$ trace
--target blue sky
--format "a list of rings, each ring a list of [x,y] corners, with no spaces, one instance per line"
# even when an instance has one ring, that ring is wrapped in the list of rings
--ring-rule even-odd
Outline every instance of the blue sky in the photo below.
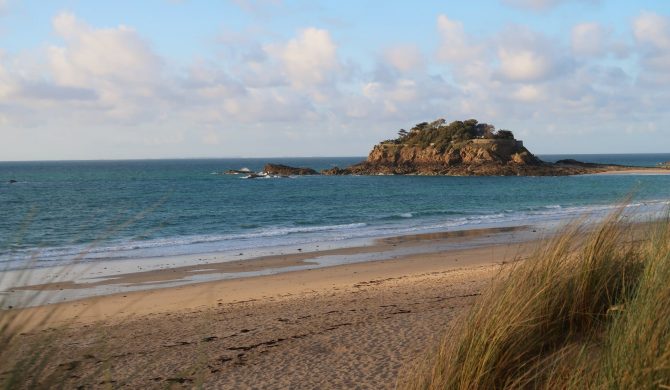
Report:
[[[162,0],[101,2],[0,0],[0,135],[0,160],[190,157],[364,155],[374,143],[418,122],[443,117],[449,121],[472,118],[512,130],[535,153],[670,152],[667,108],[670,104],[670,1],[541,0],[429,1],[335,1],[242,0],[220,1]]]

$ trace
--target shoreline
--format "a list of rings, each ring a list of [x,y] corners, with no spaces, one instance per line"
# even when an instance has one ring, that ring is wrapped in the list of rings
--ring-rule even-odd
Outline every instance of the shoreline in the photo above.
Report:
[[[115,294],[158,289],[167,289],[193,284],[242,279],[315,269],[330,268],[340,265],[381,261],[416,255],[428,255],[502,244],[516,244],[549,237],[566,223],[585,216],[592,224],[618,206],[612,205],[602,209],[595,209],[592,214],[567,214],[558,219],[528,220],[519,225],[492,225],[484,227],[354,239],[347,242],[322,242],[305,245],[263,248],[245,253],[216,252],[158,257],[112,260],[75,262],[66,265],[0,272],[0,295],[3,305],[0,309],[33,307]],[[635,207],[667,208],[667,202],[653,202],[627,205],[636,213]],[[650,208],[637,216],[647,215],[652,216]]]
[[[288,297],[303,293],[318,293],[329,289],[395,278],[495,266],[515,261],[535,247],[538,241],[530,241],[517,244],[500,244],[475,248],[406,256],[376,261],[338,265],[322,268],[300,270],[275,274],[188,284],[180,286],[118,293],[32,307],[11,309],[18,313],[26,313],[31,319],[31,325],[37,325],[38,317],[49,315],[48,321],[40,326],[78,325],[89,324],[100,321],[125,319],[152,314],[169,313],[222,304],[236,304]]]
[[[70,264],[0,272],[0,309],[31,307],[107,295],[136,291],[178,287],[191,284],[225,280],[241,279],[313,269],[329,268],[338,265],[378,261],[415,255],[423,255],[488,246],[504,243],[519,243],[551,235],[562,225],[582,216],[599,219],[620,206],[614,205],[594,207],[590,214],[583,211],[566,209],[554,218],[544,216],[539,220],[528,219],[504,225],[493,223],[479,227],[472,226],[462,229],[436,231],[426,230],[420,233],[359,238],[342,241],[325,241],[279,247],[261,247],[243,252],[229,251],[141,258],[75,261]],[[639,216],[647,215],[651,216],[667,207],[668,201],[653,201],[649,203],[642,202],[626,205]],[[614,171],[609,174],[627,174],[620,171]]]
[[[218,253],[149,259],[140,259],[123,262],[82,263],[69,266],[23,271],[30,274],[22,279],[19,271],[14,271],[15,275],[5,274],[4,297],[6,304],[15,308],[42,306],[97,297],[160,289],[170,289],[184,286],[222,281],[243,280],[266,276],[321,269],[327,269],[348,264],[371,263],[414,256],[431,255],[498,245],[528,242],[550,233],[543,228],[527,225],[518,226],[472,229],[376,238],[365,245],[310,251],[292,250],[282,253],[241,260],[225,258]],[[10,285],[8,280],[19,280],[20,284]],[[152,266],[149,262],[160,261]]]

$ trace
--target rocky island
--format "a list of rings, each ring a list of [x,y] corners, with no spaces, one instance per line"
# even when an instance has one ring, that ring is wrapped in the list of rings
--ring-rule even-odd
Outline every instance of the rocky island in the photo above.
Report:
[[[611,170],[622,170],[628,168],[621,166],[583,163],[573,160],[562,160],[555,163],[544,162],[525,148],[522,141],[516,139],[510,130],[495,130],[495,126],[472,119],[448,123],[442,118],[430,123],[426,122],[420,123],[409,130],[400,129],[397,138],[383,141],[373,147],[366,160],[360,163],[344,168],[335,167],[321,172],[326,175],[346,175],[350,174],[367,175],[403,174],[410,175],[494,176],[551,176],[593,173]]]
[[[285,165],[279,164],[273,164],[269,163],[264,165],[263,172],[264,172],[270,175],[289,176],[313,175],[317,175],[320,173],[315,170],[310,168],[302,167],[293,167]]]
[[[335,167],[318,172],[310,168],[299,168],[278,164],[266,164],[261,172],[244,178],[269,177],[283,177],[307,175],[425,175],[466,176],[558,176],[603,173],[615,173],[621,171],[645,171],[663,169],[670,169],[670,162],[661,164],[657,167],[637,167],[620,165],[588,163],[570,159],[560,160],[552,163],[543,161],[528,150],[521,140],[517,140],[511,130],[496,130],[495,126],[472,119],[447,123],[443,118],[430,122],[423,122],[416,125],[409,130],[401,129],[396,138],[383,141],[373,147],[365,161],[343,168]],[[243,172],[232,170],[225,173],[235,174]]]

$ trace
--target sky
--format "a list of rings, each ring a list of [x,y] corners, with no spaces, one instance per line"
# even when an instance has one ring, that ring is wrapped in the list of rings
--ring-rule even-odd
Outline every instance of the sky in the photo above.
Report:
[[[670,1],[588,0],[443,0],[439,1],[355,0],[328,1],[292,0],[118,0],[105,2],[80,0],[0,0],[0,161],[43,160],[220,157],[363,156],[379,141],[394,137],[399,129],[444,117],[448,122],[473,118],[513,132],[533,153],[661,153],[670,151]]]

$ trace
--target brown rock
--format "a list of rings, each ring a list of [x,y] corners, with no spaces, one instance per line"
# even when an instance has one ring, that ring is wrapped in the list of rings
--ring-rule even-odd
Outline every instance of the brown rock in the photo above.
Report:
[[[264,165],[263,172],[272,175],[288,176],[293,175],[318,175],[319,173],[313,169],[309,168],[299,167],[292,167],[280,164],[273,164],[269,163]]]
[[[343,175],[348,174],[371,175],[442,175],[465,176],[553,176],[592,173],[617,167],[566,160],[553,164],[541,161],[524,147],[522,142],[512,138],[476,138],[440,146],[433,144],[423,147],[415,144],[409,145],[396,141],[387,141],[374,146],[365,161],[346,168],[334,168],[322,171],[323,175]]]
[[[334,167],[329,169],[325,169],[321,171],[321,174],[326,175],[348,175],[352,173],[350,169],[346,168],[345,168]]]

